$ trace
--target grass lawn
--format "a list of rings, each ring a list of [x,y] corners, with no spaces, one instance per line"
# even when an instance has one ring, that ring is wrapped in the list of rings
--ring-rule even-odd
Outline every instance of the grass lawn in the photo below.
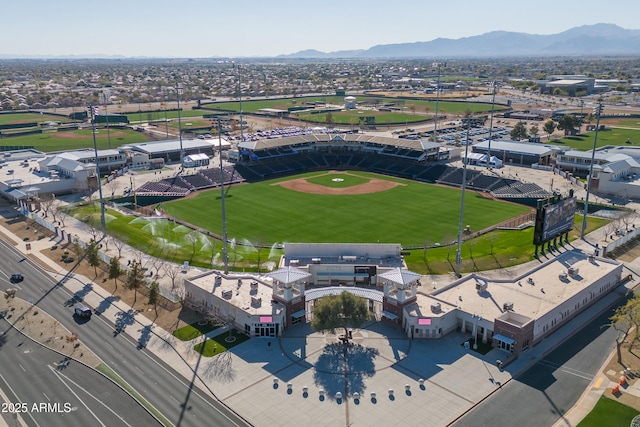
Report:
[[[576,427],[629,427],[633,418],[640,413],[636,410],[607,397],[601,397],[594,408]]]
[[[69,151],[89,148],[93,148],[93,138],[91,129],[77,130],[37,134],[0,139],[0,146],[33,146],[36,150],[47,152]],[[126,129],[110,128],[108,133],[106,128],[98,128],[96,135],[96,142],[98,149],[115,148],[125,144],[143,142],[147,142],[148,138],[141,133]]]
[[[194,346],[194,350],[200,353],[205,357],[211,357],[221,353],[250,339],[250,337],[240,332],[235,329],[231,329],[230,332],[223,333],[210,339],[206,339],[205,341]],[[233,342],[228,342],[227,339],[233,339]]]
[[[640,130],[616,128],[611,128],[611,130],[601,131],[598,132],[597,147],[602,147],[607,145],[620,146],[640,146]],[[586,151],[593,149],[594,136],[595,132],[588,132],[575,136],[571,136],[556,140],[549,141],[549,144],[560,145],[577,150]],[[625,144],[628,138],[632,144]]]
[[[171,334],[182,341],[189,341],[214,330],[219,326],[213,325],[210,321],[203,325],[201,325],[197,322],[193,323],[178,329],[172,332]]]

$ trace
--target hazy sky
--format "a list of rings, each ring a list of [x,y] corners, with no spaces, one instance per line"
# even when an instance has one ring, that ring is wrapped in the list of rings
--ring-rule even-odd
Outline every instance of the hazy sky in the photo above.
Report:
[[[110,0],[106,1],[52,0],[0,0],[1,31],[0,55],[21,56],[92,55],[96,54],[151,57],[274,56],[312,48],[325,52],[341,50],[364,49],[380,44],[427,41],[439,38],[458,38],[477,35],[496,30],[514,31],[535,34],[553,34],[578,26],[599,23],[612,23],[627,29],[639,29],[640,0],[620,0],[610,3],[595,0],[569,1],[547,0],[526,1],[486,0],[314,0]]]

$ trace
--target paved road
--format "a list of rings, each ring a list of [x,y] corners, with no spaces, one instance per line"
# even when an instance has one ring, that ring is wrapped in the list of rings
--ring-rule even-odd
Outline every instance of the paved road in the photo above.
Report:
[[[73,296],[64,286],[58,286],[53,279],[9,244],[0,239],[0,291],[10,287],[17,287],[21,298],[29,300],[50,314],[69,330],[77,332],[83,343],[97,354],[115,371],[139,392],[158,410],[175,425],[184,426],[222,426],[247,425],[243,421],[210,396],[202,392],[194,385],[197,379],[186,380],[169,366],[149,352],[144,349],[144,344],[130,339],[125,333],[118,333],[114,324],[98,315],[93,316],[90,321],[80,325],[74,321],[70,301],[74,296],[78,299],[82,299],[92,291],[92,284],[87,284]],[[131,313],[122,313],[118,320],[122,332],[126,332],[126,328],[141,328]],[[8,278],[14,271],[21,271],[25,276],[25,280],[16,286],[8,282]],[[96,309],[103,311],[110,307],[111,302],[106,300]],[[149,330],[146,336],[153,332]]]
[[[86,366],[73,361],[65,361],[64,357],[28,339],[3,321],[0,325],[3,333],[3,342],[0,351],[0,386],[7,398],[7,403],[20,404],[16,410],[28,426],[56,426],[65,427],[73,425],[132,426],[159,426],[159,422],[154,418],[129,395],[109,380]],[[3,411],[11,411],[10,406],[3,406]]]
[[[536,427],[553,425],[568,411],[574,406],[584,391],[588,388],[615,346],[616,333],[612,328],[602,327],[613,313],[611,309],[596,317],[583,328],[521,375],[513,379],[490,397],[481,403],[452,425],[454,427],[501,426]]]

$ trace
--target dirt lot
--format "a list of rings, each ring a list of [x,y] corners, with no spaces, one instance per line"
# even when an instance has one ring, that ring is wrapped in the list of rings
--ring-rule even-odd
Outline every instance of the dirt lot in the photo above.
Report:
[[[152,320],[159,326],[170,332],[185,325],[199,320],[200,316],[191,310],[178,303],[173,303],[163,298],[161,303],[157,305],[157,317],[153,306],[147,304],[148,299],[145,293],[146,290],[138,291],[135,306],[133,305],[134,299],[134,292],[126,289],[124,285],[125,275],[116,281],[108,279],[108,266],[103,264],[95,270],[85,260],[78,262],[78,257],[72,244],[55,247],[43,251],[44,255],[55,261],[60,268],[86,277],[122,301]],[[23,239],[37,240],[51,237],[52,233],[48,230],[42,228],[32,220],[28,220],[23,217],[16,217],[11,219],[0,218],[0,223],[18,236]],[[71,263],[62,262],[62,256],[65,251],[69,251],[69,256],[74,257],[75,261]],[[27,256],[49,271],[49,266],[45,265],[33,254]]]

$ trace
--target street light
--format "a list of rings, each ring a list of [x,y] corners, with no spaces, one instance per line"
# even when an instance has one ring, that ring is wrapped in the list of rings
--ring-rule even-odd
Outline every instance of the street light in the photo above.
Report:
[[[106,234],[106,224],[104,208],[104,203],[101,183],[101,179],[99,161],[98,154],[96,137],[95,118],[98,112],[98,108],[90,105],[88,108],[91,122],[92,126],[92,132],[94,148],[94,152],[96,168],[96,172],[99,192],[100,205],[101,217],[101,226],[104,234]]]
[[[588,210],[589,197],[591,190],[591,185],[593,178],[593,171],[595,154],[598,134],[600,117],[604,107],[600,100],[594,108],[593,112],[596,116],[596,126],[595,130],[593,147],[592,151],[591,160],[587,185],[587,191],[585,199],[584,208],[581,231],[581,239],[584,240],[586,227],[586,221]]]

